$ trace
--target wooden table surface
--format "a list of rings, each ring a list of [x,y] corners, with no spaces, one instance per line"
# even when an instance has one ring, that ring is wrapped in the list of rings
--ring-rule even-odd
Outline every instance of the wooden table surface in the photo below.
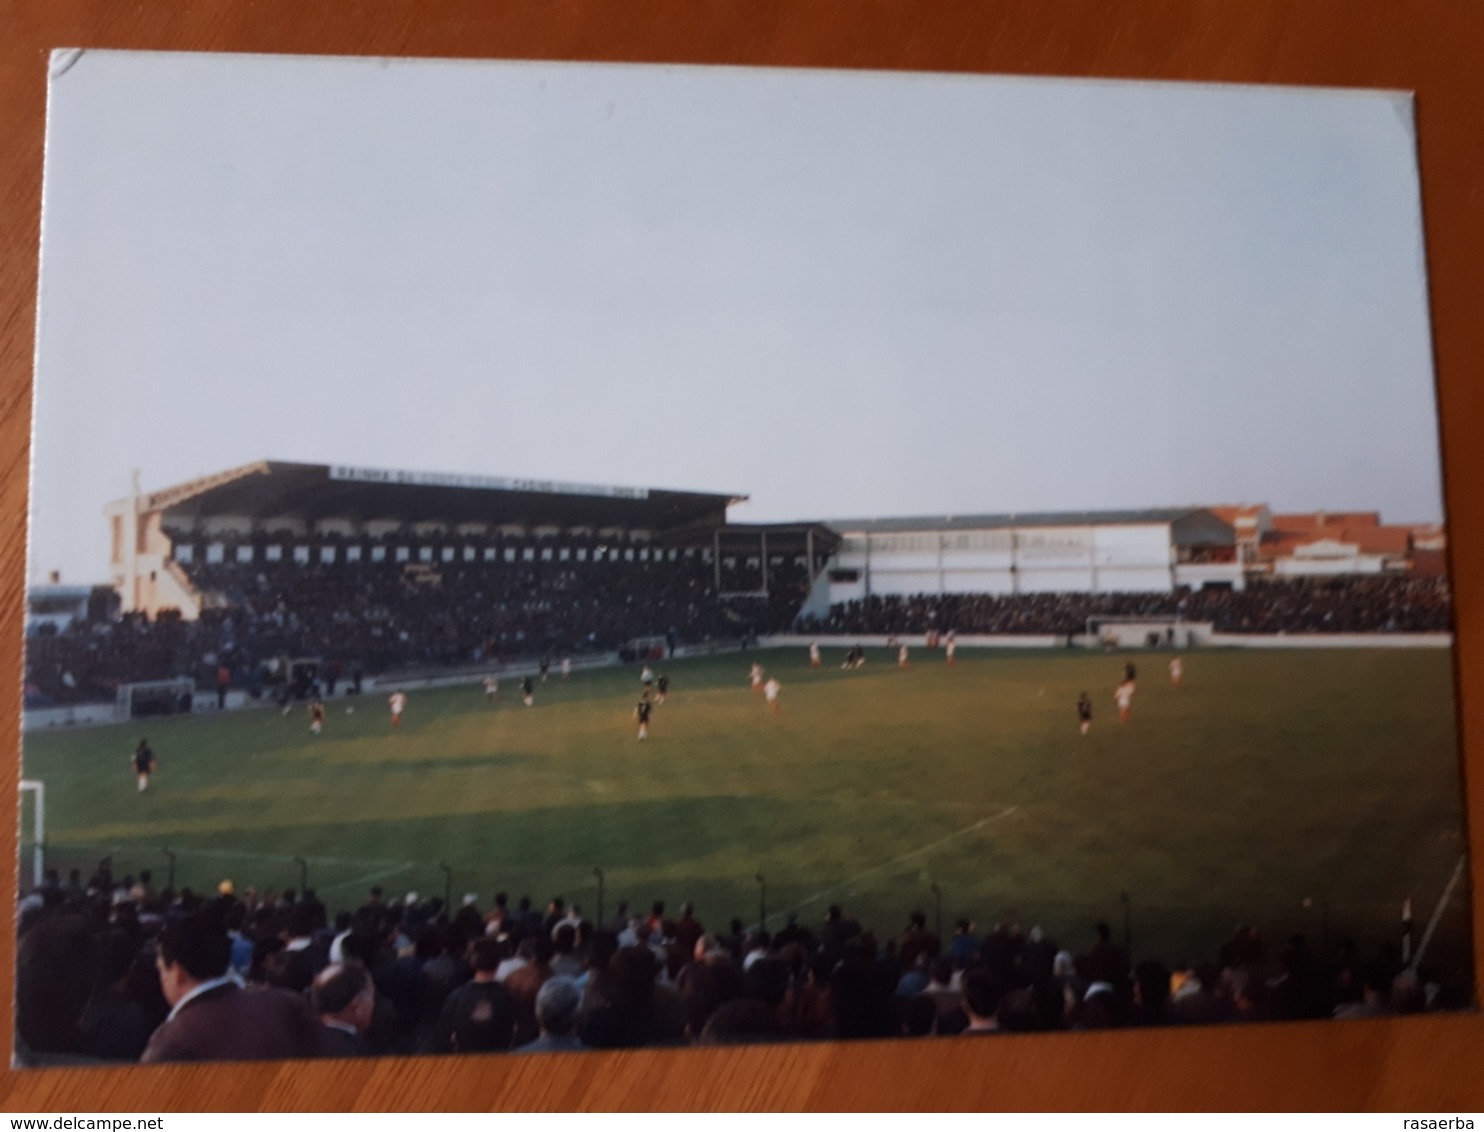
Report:
[[[3,515],[0,709],[12,751],[17,750],[30,400],[47,55],[55,47],[674,62],[1009,73],[1390,88],[1417,91],[1423,191],[1457,616],[1471,852],[1478,861],[1484,837],[1484,451],[1478,437],[1484,422],[1484,6],[1472,0],[453,0],[0,0],[0,465]],[[8,1072],[0,1094],[8,1111],[158,1111],[174,1109],[813,1108],[1393,1109],[1442,1113],[1484,1110],[1484,1017],[1469,1015],[1396,1020],[944,1041],[581,1055],[561,1058],[448,1058],[326,1064],[243,1064],[204,1068],[91,1069]],[[0,913],[0,977],[7,1002],[12,991],[13,902]],[[7,792],[0,859],[15,861],[14,792]],[[1484,938],[1484,908],[1473,895],[1475,957]]]

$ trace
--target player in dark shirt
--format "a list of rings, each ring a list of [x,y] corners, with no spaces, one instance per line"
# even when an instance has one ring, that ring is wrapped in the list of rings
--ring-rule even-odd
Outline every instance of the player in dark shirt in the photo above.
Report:
[[[539,663],[539,668],[540,678],[542,682],[546,682],[548,678],[548,674],[550,666],[550,659],[549,655],[543,655]]]
[[[1134,663],[1127,662],[1124,668],[1124,678],[1127,683],[1134,683],[1136,680],[1136,669]]]
[[[647,738],[649,720],[653,706],[645,693],[636,704],[635,717],[638,722],[638,739],[642,741]]]
[[[525,676],[522,681],[522,696],[525,706],[533,706],[534,698],[534,684],[533,679],[529,676]]]
[[[142,737],[131,758],[131,763],[137,776],[139,792],[144,792],[147,788],[150,776],[158,763],[146,740]]]
[[[669,683],[669,679],[667,675],[663,673],[659,675],[657,682],[657,698],[656,703],[663,703],[667,695]]]
[[[1081,694],[1077,704],[1077,712],[1079,720],[1081,734],[1086,735],[1089,731],[1092,718],[1092,703],[1088,695],[1084,690]]]

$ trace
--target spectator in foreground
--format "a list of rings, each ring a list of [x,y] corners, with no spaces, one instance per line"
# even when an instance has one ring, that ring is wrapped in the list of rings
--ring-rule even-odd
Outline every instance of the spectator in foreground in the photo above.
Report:
[[[997,1015],[1000,995],[991,977],[983,971],[970,971],[963,980],[963,995],[961,1007],[969,1023],[961,1032],[967,1035],[993,1033],[998,1031]]]
[[[321,1024],[320,1038],[320,1055],[330,1057],[363,1057],[371,1052],[364,1038],[371,1025],[375,1006],[374,986],[369,974],[358,961],[329,965],[314,979],[311,995],[314,1010]]]
[[[469,946],[469,960],[474,972],[472,979],[451,992],[445,1000],[432,1039],[433,1052],[487,1050],[505,1050],[511,1047],[517,1027],[517,1005],[509,990],[495,978],[500,964],[501,945],[494,939],[482,936]]]
[[[309,1057],[318,1052],[319,1026],[303,997],[272,987],[241,988],[228,974],[232,942],[217,917],[210,909],[167,922],[160,938],[157,959],[161,989],[172,1011],[153,1034],[141,1058],[142,1063],[185,1061],[286,1059]]]
[[[569,977],[557,976],[547,980],[541,987],[536,997],[535,1012],[540,1034],[535,1040],[516,1049],[518,1053],[563,1052],[579,1051],[587,1048],[575,1032],[581,1001],[581,995],[574,981]]]

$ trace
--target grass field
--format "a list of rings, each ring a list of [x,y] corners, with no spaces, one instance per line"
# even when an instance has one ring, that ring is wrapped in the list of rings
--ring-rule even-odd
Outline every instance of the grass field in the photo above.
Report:
[[[1111,696],[1127,655],[961,650],[956,668],[919,649],[905,672],[886,650],[873,650],[863,671],[841,672],[836,649],[812,672],[802,649],[671,662],[672,696],[655,713],[650,741],[637,743],[631,715],[639,684],[635,668],[585,672],[538,686],[536,707],[521,706],[515,679],[505,679],[493,706],[476,687],[414,691],[400,732],[389,730],[384,694],[365,696],[353,715],[333,702],[324,735],[310,736],[306,711],[262,710],[27,736],[24,775],[45,780],[50,864],[88,869],[110,852],[118,874],[148,867],[164,882],[164,846],[178,852],[178,884],[297,885],[296,855],[309,859],[311,883],[333,907],[358,904],[369,886],[442,894],[447,861],[455,893],[561,895],[595,912],[595,865],[606,871],[606,902],[695,899],[702,920],[756,919],[761,872],[770,916],[793,910],[812,922],[835,900],[868,924],[895,931],[915,906],[934,916],[932,884],[940,886],[944,920],[1036,922],[1075,947],[1100,917],[1119,925],[1127,892],[1137,953],[1208,956],[1238,923],[1257,922],[1270,937],[1302,930],[1317,938],[1324,905],[1331,933],[1376,941],[1394,936],[1402,898],[1412,897],[1422,930],[1463,853],[1450,655],[1444,650],[1214,651],[1188,655],[1184,687],[1171,688],[1162,654],[1142,654],[1133,721],[1119,725]],[[1467,953],[1467,884],[1459,884],[1433,942],[1439,956]],[[747,687],[747,666],[757,655],[784,684],[780,715]],[[149,792],[136,794],[128,754],[145,734],[161,761]],[[1092,734],[1079,738],[1073,704],[1085,688],[1096,704]]]

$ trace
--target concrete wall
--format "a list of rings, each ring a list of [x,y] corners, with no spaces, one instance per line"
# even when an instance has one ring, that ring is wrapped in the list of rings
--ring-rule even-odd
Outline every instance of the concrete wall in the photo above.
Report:
[[[1225,634],[1213,632],[1209,624],[1187,623],[1177,629],[1177,643],[1184,647],[1188,633],[1195,633],[1197,644],[1203,647],[1261,649],[1437,648],[1450,648],[1454,642],[1452,633],[1298,634]],[[885,635],[825,635],[782,634],[759,638],[759,648],[807,648],[811,642],[817,642],[821,648],[846,648],[859,643],[867,647],[886,647],[889,638],[912,648],[925,648],[924,635],[908,634],[890,638]],[[969,648],[1066,648],[1066,636],[1027,635],[960,634],[955,638],[959,646]],[[1132,630],[1137,636],[1129,651],[1139,651],[1142,647],[1142,634],[1169,623],[1150,623],[1146,626],[1122,624],[1116,628]],[[1096,646],[1079,633],[1076,638],[1077,647]]]

